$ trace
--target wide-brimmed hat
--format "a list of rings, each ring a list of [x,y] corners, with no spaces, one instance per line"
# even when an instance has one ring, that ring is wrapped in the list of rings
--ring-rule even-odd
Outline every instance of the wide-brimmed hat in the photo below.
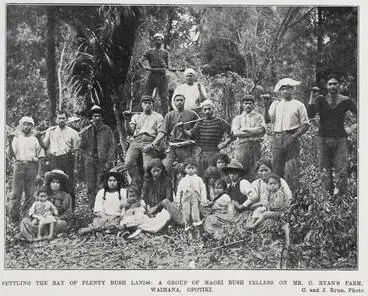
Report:
[[[284,78],[280,80],[279,80],[275,87],[274,91],[276,92],[279,91],[282,86],[291,86],[293,87],[301,84],[301,81],[299,81],[289,78]]]
[[[241,163],[236,160],[231,160],[230,164],[222,169],[225,174],[229,174],[231,172],[236,172],[242,175],[246,174],[246,170],[243,167]]]
[[[45,173],[45,184],[50,184],[51,180],[55,179],[59,180],[62,185],[64,189],[68,191],[71,187],[69,176],[61,170],[55,169],[51,171]]]
[[[90,117],[94,114],[98,114],[103,115],[103,110],[100,106],[96,105],[94,105],[90,110],[88,113],[89,118]]]

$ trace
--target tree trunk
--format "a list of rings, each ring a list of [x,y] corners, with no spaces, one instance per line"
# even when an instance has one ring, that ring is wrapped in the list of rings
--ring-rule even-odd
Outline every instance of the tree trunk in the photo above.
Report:
[[[322,60],[323,40],[322,36],[323,32],[322,23],[322,8],[318,6],[317,11],[317,52],[316,71],[316,78],[315,76],[316,81],[315,81],[318,86],[322,87],[321,83],[322,73]]]
[[[57,98],[57,88],[56,57],[55,50],[56,44],[55,40],[56,30],[56,26],[55,9],[51,6],[46,7],[47,21],[47,55],[46,53],[47,59],[47,86],[48,98],[50,105],[50,121],[53,122],[56,116]]]

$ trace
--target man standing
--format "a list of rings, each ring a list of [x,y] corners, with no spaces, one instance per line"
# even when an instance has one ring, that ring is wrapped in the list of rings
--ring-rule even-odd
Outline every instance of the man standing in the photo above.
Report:
[[[184,72],[186,83],[182,84],[175,88],[174,93],[172,99],[172,105],[175,111],[176,109],[173,98],[178,94],[183,95],[185,98],[184,110],[192,110],[198,112],[200,111],[200,106],[203,101],[207,99],[207,93],[205,89],[200,82],[195,82],[196,73],[192,68],[187,68]]]
[[[252,95],[245,95],[242,104],[243,112],[239,115],[235,116],[232,123],[232,130],[233,136],[238,138],[239,140],[235,155],[236,160],[241,163],[243,167],[247,172],[247,180],[252,181],[255,177],[256,172],[255,171],[256,163],[262,157],[261,144],[262,138],[266,131],[266,127],[264,119],[262,115],[254,110],[255,109],[254,98]]]
[[[59,169],[66,173],[69,177],[72,188],[70,188],[70,192],[72,200],[72,209],[75,210],[76,200],[75,202],[74,179],[75,169],[78,163],[78,154],[80,139],[78,132],[66,125],[67,115],[65,111],[62,110],[58,112],[56,121],[57,125],[49,128],[46,132],[44,139],[40,143],[43,148],[48,151],[50,158],[49,164],[50,170]]]
[[[39,143],[38,139],[32,134],[32,129],[34,126],[34,120],[30,117],[26,116],[20,119],[17,133],[14,137],[11,144],[15,160],[13,170],[12,191],[9,202],[9,214],[11,223],[16,224],[20,223],[21,213],[26,214],[34,201],[34,192],[36,181],[41,180],[41,172],[42,166],[41,159],[44,155],[42,148]],[[21,212],[21,200],[23,191],[25,194],[25,198]]]
[[[172,166],[175,159],[181,162],[193,155],[194,149],[194,141],[191,141],[189,136],[185,132],[185,130],[189,130],[194,127],[195,121],[199,118],[198,114],[191,110],[184,110],[185,97],[181,95],[177,95],[174,99],[174,103],[177,109],[178,110],[171,111],[165,115],[163,123],[159,129],[159,132],[156,138],[151,145],[153,147],[159,143],[165,136],[169,138],[170,144],[169,153],[168,151],[166,158],[162,161],[168,174],[170,175],[172,171]]]
[[[232,140],[231,135],[231,129],[229,124],[225,120],[218,118],[214,116],[214,107],[213,102],[209,100],[206,100],[201,104],[202,112],[205,117],[203,120],[197,122],[192,130],[188,131],[184,130],[184,132],[195,140],[199,150],[196,156],[198,165],[198,175],[202,177],[205,169],[214,161],[214,157],[218,154],[220,150],[227,146]],[[225,136],[226,140],[222,142],[222,140]]]
[[[355,116],[357,113],[357,107],[354,101],[350,98],[339,94],[339,83],[336,76],[330,76],[327,82],[327,87],[328,93],[326,96],[318,95],[318,92],[311,93],[308,109],[308,113],[310,117],[314,117],[318,112],[320,117],[319,126],[319,164],[321,169],[327,170],[328,174],[328,189],[330,193],[336,195],[340,193],[343,194],[346,190],[347,184],[348,155],[347,136],[356,129],[356,123],[345,131],[344,124],[344,119],[347,111],[351,111]],[[336,183],[334,186],[333,177],[333,168],[335,172]]]
[[[274,101],[271,104],[270,100],[265,100],[265,119],[266,123],[271,122],[272,124],[273,134],[271,146],[272,158],[273,172],[284,178],[293,191],[297,190],[299,175],[299,164],[298,160],[299,154],[299,147],[298,138],[309,129],[310,125],[306,108],[303,103],[293,98],[294,87],[301,82],[288,78],[283,78],[275,86],[275,92],[280,92],[282,99]]]
[[[133,135],[133,140],[130,144],[126,157],[126,166],[129,174],[132,179],[140,179],[139,160],[141,156],[143,160],[143,168],[145,173],[148,163],[156,156],[151,154],[154,152],[151,146],[150,146],[156,137],[159,129],[163,121],[162,115],[153,111],[153,100],[152,96],[144,95],[141,99],[141,105],[143,112],[139,114],[135,114],[131,119],[129,126],[130,131]]]
[[[110,127],[104,124],[103,125],[102,116],[103,111],[99,106],[95,105],[90,110],[89,114],[92,120],[92,124],[88,126],[81,131],[81,139],[80,148],[84,161],[86,182],[87,184],[87,192],[90,209],[93,209],[96,194],[98,188],[102,183],[104,174],[111,168],[115,150],[115,142],[113,133]]]
[[[153,92],[156,86],[161,100],[161,107],[164,115],[168,112],[168,80],[165,69],[169,69],[169,52],[162,48],[164,37],[161,33],[155,33],[154,38],[155,48],[149,50],[140,58],[139,63],[144,69],[150,71],[147,81],[145,91],[145,95],[152,96]],[[147,60],[149,64],[149,68],[143,65],[144,60]]]

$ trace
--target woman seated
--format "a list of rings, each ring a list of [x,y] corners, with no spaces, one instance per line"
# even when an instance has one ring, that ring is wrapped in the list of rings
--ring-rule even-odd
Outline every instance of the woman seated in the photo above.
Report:
[[[255,194],[254,197],[249,199],[244,205],[254,210],[254,212],[247,222],[247,226],[251,228],[257,228],[264,223],[266,225],[262,229],[270,228],[268,227],[276,224],[275,222],[287,208],[292,198],[292,193],[288,185],[285,180],[274,175],[270,180],[272,173],[272,165],[270,160],[264,159],[260,159],[257,163],[256,169],[258,174],[258,179],[252,182]],[[268,218],[272,218],[269,221],[265,222]]]
[[[107,230],[115,228],[119,224],[121,212],[127,203],[127,190],[122,187],[122,181],[121,174],[117,172],[109,171],[105,177],[104,188],[98,191],[95,201],[94,207],[94,211],[95,217],[93,220],[93,222],[86,227],[79,230],[79,234],[85,234],[90,232],[94,232]]]
[[[66,191],[67,188],[70,188],[70,183],[69,178],[63,171],[59,170],[53,170],[46,173],[45,176],[45,186],[47,191],[47,195],[51,203],[56,207],[57,211],[57,215],[54,216],[56,221],[54,223],[54,236],[61,233],[66,232],[69,228],[72,216],[72,210],[71,199],[70,195]],[[20,228],[20,233],[19,237],[25,239],[29,241],[33,241],[37,238],[38,230],[38,226],[33,223],[31,218],[27,217],[22,220]]]

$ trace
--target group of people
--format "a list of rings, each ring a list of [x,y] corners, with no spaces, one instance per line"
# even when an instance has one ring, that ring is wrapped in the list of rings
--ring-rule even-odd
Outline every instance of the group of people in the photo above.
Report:
[[[312,93],[307,107],[294,97],[295,88],[301,82],[288,78],[282,78],[276,85],[274,90],[280,97],[273,101],[270,95],[263,95],[264,115],[255,110],[255,97],[249,94],[243,96],[241,103],[241,113],[234,118],[231,124],[215,115],[214,105],[203,86],[195,80],[196,73],[192,68],[184,71],[186,82],[176,88],[171,100],[173,110],[163,114],[153,111],[152,85],[159,83],[160,98],[167,102],[165,69],[169,68],[167,52],[160,48],[163,37],[159,33],[155,38],[156,48],[147,52],[144,57],[156,71],[151,72],[147,86],[151,92],[141,96],[142,112],[132,116],[127,127],[131,137],[125,160],[126,169],[131,181],[126,187],[119,172],[111,170],[116,148],[113,130],[103,123],[103,110],[98,106],[93,106],[88,114],[92,123],[78,133],[66,125],[67,115],[65,111],[59,111],[56,120],[57,126],[51,127],[43,134],[33,131],[34,122],[31,117],[23,117],[11,146],[15,161],[12,184],[12,192],[9,199],[9,217],[12,224],[20,224],[20,236],[28,240],[51,238],[58,233],[68,230],[75,207],[74,177],[80,155],[83,159],[89,207],[94,216],[93,221],[79,231],[80,235],[97,231],[118,231],[125,236],[137,235],[142,231],[157,233],[170,222],[183,226],[188,234],[198,237],[204,232],[216,236],[219,230],[237,223],[254,230],[266,230],[280,222],[292,199],[292,193],[298,188],[299,170],[298,158],[300,149],[298,139],[310,127],[309,118],[319,114],[320,158],[320,167],[330,173],[328,188],[333,195],[343,194],[347,186],[348,153],[346,136],[355,129],[356,124],[345,131],[344,118],[347,111],[357,114],[357,107],[353,100],[339,94],[339,84],[336,75],[327,79],[327,94],[323,96],[317,88]],[[266,133],[266,122],[271,124],[271,145],[272,161],[262,158],[262,141]],[[36,180],[41,179],[42,160],[46,152],[49,156],[49,170],[44,177],[44,185],[38,188],[34,198]],[[220,151],[235,139],[237,143],[233,159]],[[21,211],[21,198],[24,191],[25,197]],[[336,182],[332,177],[333,170]]]

